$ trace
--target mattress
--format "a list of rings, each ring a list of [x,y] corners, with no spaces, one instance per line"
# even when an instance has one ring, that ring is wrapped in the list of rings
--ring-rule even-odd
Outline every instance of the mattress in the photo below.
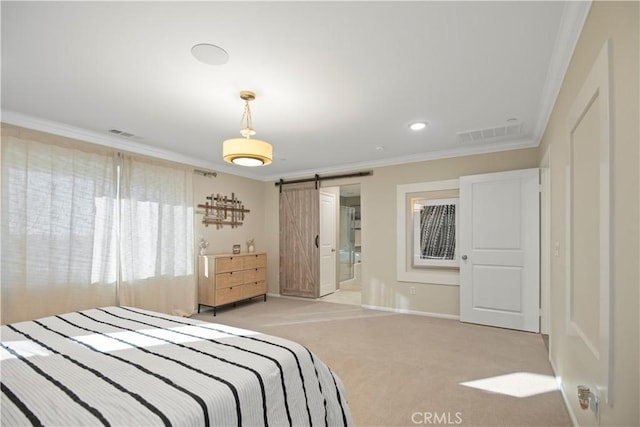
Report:
[[[260,425],[283,426],[315,425],[336,426],[353,424],[342,383],[329,367],[303,346],[288,340],[247,330],[126,307],[105,307],[1,326],[1,422],[3,426],[24,425],[116,425],[247,426]]]

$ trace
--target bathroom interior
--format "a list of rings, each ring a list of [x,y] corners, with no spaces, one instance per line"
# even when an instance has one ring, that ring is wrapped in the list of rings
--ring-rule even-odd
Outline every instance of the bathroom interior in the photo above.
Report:
[[[361,304],[361,222],[360,195],[360,184],[340,186],[339,244],[338,263],[338,291],[322,299],[323,301],[358,305]]]

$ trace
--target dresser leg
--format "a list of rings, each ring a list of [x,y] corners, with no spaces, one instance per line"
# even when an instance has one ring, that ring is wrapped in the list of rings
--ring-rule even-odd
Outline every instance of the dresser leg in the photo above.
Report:
[[[267,294],[264,294],[264,302],[268,301],[267,300]]]
[[[198,304],[198,309],[197,313],[200,313],[201,304]]]

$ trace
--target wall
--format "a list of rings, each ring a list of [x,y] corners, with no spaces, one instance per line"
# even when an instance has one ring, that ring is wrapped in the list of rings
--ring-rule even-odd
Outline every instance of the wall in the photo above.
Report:
[[[392,310],[407,310],[454,316],[459,314],[459,295],[458,286],[401,282],[396,281],[396,187],[400,184],[454,179],[466,175],[536,167],[538,162],[537,149],[524,149],[488,154],[407,164],[373,169],[373,176],[327,181],[323,182],[328,186],[337,186],[361,183],[362,247],[362,301],[364,305],[379,307]],[[278,221],[278,191],[272,183],[267,183],[265,190],[266,195],[265,236],[271,252],[277,255]],[[277,270],[272,268],[269,273],[269,291],[277,294]],[[410,286],[416,286],[416,295],[410,295]]]
[[[274,295],[279,295],[279,187],[275,187],[274,182],[262,182],[262,189],[265,199],[263,214],[263,218],[264,238],[268,255],[267,281],[268,293]]]
[[[455,179],[461,176],[535,167],[537,163],[536,150],[526,149],[489,154],[446,159],[379,168],[375,169],[372,176],[362,181],[361,194],[363,254],[362,279],[363,290],[362,300],[364,305],[401,310],[424,312],[438,315],[459,316],[459,287],[454,285],[445,285],[422,283],[398,282],[396,268],[396,191],[398,185],[420,182],[428,182]],[[413,285],[416,291],[415,295],[410,295],[410,289]]]
[[[612,91],[611,95],[612,127],[611,153],[612,247],[613,300],[612,304],[613,340],[613,406],[602,404],[599,425],[639,425],[639,368],[638,364],[639,330],[639,284],[640,274],[638,270],[639,248],[639,136],[638,124],[639,110],[639,2],[594,2],[577,45],[540,147],[540,156],[549,148],[551,169],[551,242],[560,242],[559,256],[551,256],[551,304],[550,359],[563,383],[571,412],[580,424],[597,424],[597,420],[587,412],[579,409],[574,381],[590,381],[589,377],[575,377],[582,360],[568,350],[569,338],[566,333],[565,319],[568,315],[565,276],[566,264],[565,255],[566,211],[565,170],[568,164],[569,152],[568,130],[566,124],[570,107],[596,57],[607,39],[611,40]],[[589,233],[593,230],[576,230],[575,233]]]
[[[201,236],[210,243],[204,252],[208,254],[223,253],[232,253],[234,243],[241,245],[241,253],[247,252],[247,240],[254,238],[256,252],[265,252],[267,247],[264,235],[264,207],[265,199],[262,182],[251,179],[218,172],[217,177],[205,177],[201,175],[194,175],[194,205],[207,203],[206,197],[212,194],[230,197],[234,194],[250,212],[245,213],[245,218],[242,225],[234,228],[227,224],[218,229],[213,225],[205,226],[202,222],[203,215],[196,213],[194,223],[196,246],[196,255],[199,250],[197,241]],[[196,212],[203,209],[196,208]]]

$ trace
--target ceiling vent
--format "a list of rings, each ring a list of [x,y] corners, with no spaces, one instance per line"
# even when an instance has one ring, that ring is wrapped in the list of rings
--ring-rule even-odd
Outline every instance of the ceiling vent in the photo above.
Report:
[[[140,137],[134,134],[116,129],[110,129],[109,132],[115,135],[117,135],[123,137],[135,139],[142,139],[142,137]]]
[[[498,138],[513,137],[519,136],[522,132],[523,122],[519,121],[515,122],[510,122],[504,125],[480,129],[458,132],[457,134],[462,142],[477,142],[498,139]]]

